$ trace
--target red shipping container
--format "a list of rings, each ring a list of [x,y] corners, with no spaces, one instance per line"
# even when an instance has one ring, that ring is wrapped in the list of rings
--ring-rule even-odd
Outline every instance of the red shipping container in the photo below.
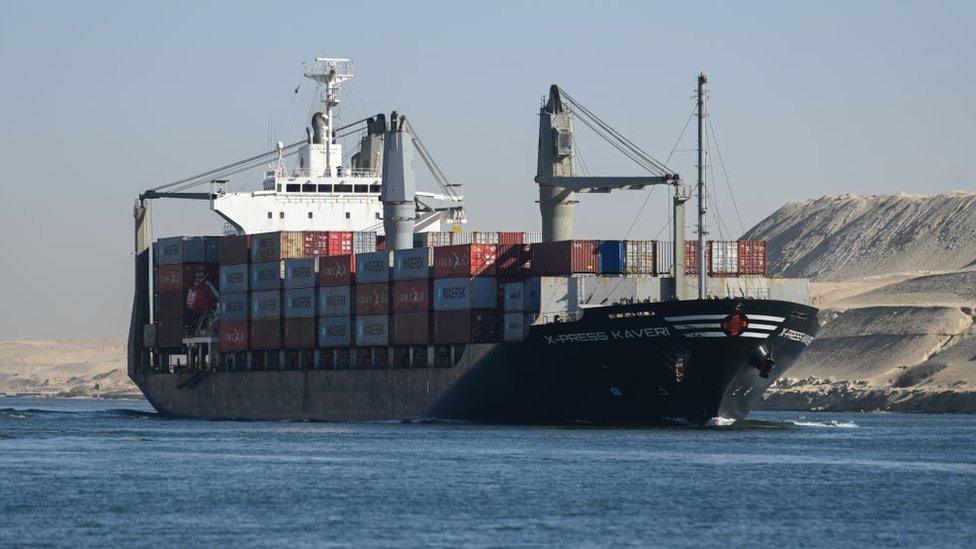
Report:
[[[282,341],[281,334],[281,323],[279,319],[269,320],[253,321],[250,323],[249,342],[250,349],[257,350],[265,350],[280,349]]]
[[[431,306],[431,280],[412,280],[410,281],[397,281],[392,284],[391,301],[392,311],[396,313],[417,312],[425,312],[430,310]]]
[[[353,275],[355,272],[355,256],[351,254],[346,254],[337,256],[321,257],[319,259],[318,281],[320,286],[348,285],[352,283]]]
[[[219,284],[217,267],[214,265],[198,263],[184,263],[182,264],[162,265],[157,268],[156,275],[157,288],[159,293],[174,292],[184,292],[199,282],[209,282],[216,288]]]
[[[219,339],[218,346],[221,351],[244,351],[248,349],[248,322],[244,321],[236,322],[220,321],[218,331]]]
[[[433,274],[434,278],[491,276],[495,274],[495,264],[497,251],[495,244],[461,244],[463,245],[441,246],[434,248],[434,259]]]
[[[767,267],[767,245],[765,241],[738,241],[738,265],[740,274],[749,275],[765,275]]]
[[[348,231],[307,231],[303,233],[303,251],[304,257],[314,257],[344,255],[352,253],[352,233]]]
[[[430,322],[431,316],[426,312],[407,312],[394,314],[392,340],[394,345],[424,345],[430,342]]]
[[[531,258],[530,273],[537,276],[550,275],[565,275],[575,273],[598,273],[600,268],[600,240],[567,240],[562,241],[534,244],[530,247]]]
[[[433,343],[440,344],[487,343],[501,341],[501,321],[497,310],[473,309],[474,310],[434,312],[433,317]]]
[[[306,349],[315,348],[317,335],[316,326],[316,319],[311,318],[284,319],[284,347],[288,349]]]
[[[498,232],[498,245],[509,244],[524,244],[525,238],[525,234],[521,232]]]
[[[389,312],[390,285],[386,283],[369,283],[367,284],[358,284],[354,286],[355,296],[355,308],[354,310],[356,315],[366,315],[385,314]]]
[[[218,261],[219,265],[236,265],[248,263],[250,252],[250,235],[244,235],[238,236],[234,235],[220,237],[218,247]]]
[[[684,260],[685,264],[685,274],[697,274],[699,271],[698,241],[685,241],[685,256]]]
[[[497,245],[497,256],[495,267],[497,275],[518,275],[523,274],[528,271],[529,265],[529,246],[522,244],[510,244],[506,243]],[[511,233],[521,235],[523,233]]]
[[[160,319],[156,325],[156,344],[158,348],[173,348],[182,346],[183,330],[182,322],[174,320],[164,319]]]

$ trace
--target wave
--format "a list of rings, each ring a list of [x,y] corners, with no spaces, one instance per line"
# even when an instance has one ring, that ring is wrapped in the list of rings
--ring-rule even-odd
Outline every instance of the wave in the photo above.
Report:
[[[839,421],[835,420],[819,421],[806,421],[801,418],[801,420],[787,420],[786,423],[792,425],[800,427],[831,428],[858,428],[859,426],[852,421]]]
[[[138,418],[149,417],[161,417],[158,413],[154,412],[125,408],[105,409],[97,410],[63,410],[39,408],[15,408],[7,407],[5,408],[0,408],[0,416],[10,417],[16,419],[23,419],[36,416],[78,416],[101,417],[134,417]]]

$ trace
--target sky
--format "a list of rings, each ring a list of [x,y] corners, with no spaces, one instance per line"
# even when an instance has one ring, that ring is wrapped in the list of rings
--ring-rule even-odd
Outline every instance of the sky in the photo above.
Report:
[[[132,205],[140,191],[271,149],[276,140],[291,142],[302,138],[313,95],[310,82],[302,82],[302,62],[321,55],[353,58],[357,76],[344,89],[343,117],[347,121],[394,109],[407,115],[449,179],[464,185],[470,230],[540,230],[534,182],[539,101],[555,82],[659,160],[664,160],[687,181],[694,180],[694,124],[677,140],[691,113],[696,74],[709,76],[709,116],[714,131],[709,178],[723,237],[734,238],[788,201],[831,194],[937,193],[954,189],[976,191],[976,173],[970,162],[976,146],[976,37],[970,28],[976,17],[974,2],[483,2],[0,2],[0,164],[4,173],[0,187],[0,340],[125,336],[132,300]],[[579,237],[620,238],[633,222],[632,238],[654,238],[667,219],[665,193],[644,190],[581,196],[575,230]],[[202,202],[154,205],[155,235],[219,234],[222,224]],[[578,148],[591,174],[640,175],[639,169],[611,148],[579,128]],[[232,190],[254,189],[260,184],[254,177],[233,179]]]

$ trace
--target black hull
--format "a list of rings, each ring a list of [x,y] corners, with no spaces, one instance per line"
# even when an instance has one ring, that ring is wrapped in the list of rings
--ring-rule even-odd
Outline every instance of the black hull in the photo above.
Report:
[[[700,423],[716,418],[743,419],[771,383],[789,368],[817,332],[817,310],[801,304],[768,300],[696,300],[589,308],[579,321],[533,326],[524,342],[454,346],[452,366],[445,368],[405,368],[220,372],[174,374],[131,371],[131,376],[155,408],[163,414],[180,417],[267,420],[401,420],[438,419],[493,423],[551,424],[585,422],[600,424],[655,424],[675,418]],[[736,312],[764,331],[735,334],[715,332],[721,318]],[[772,367],[765,378],[760,370]]]

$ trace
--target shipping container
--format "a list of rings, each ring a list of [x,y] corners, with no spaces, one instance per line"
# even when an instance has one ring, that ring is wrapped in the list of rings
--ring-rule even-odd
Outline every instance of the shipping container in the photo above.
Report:
[[[253,291],[276,290],[281,289],[283,278],[283,262],[277,260],[270,261],[251,263],[249,267],[250,274],[249,281],[249,289]]]
[[[249,318],[250,300],[248,294],[244,293],[236,294],[222,293],[219,300],[219,317],[221,322],[246,322]]]
[[[496,279],[489,277],[476,277],[472,278],[458,277],[437,279],[433,282],[433,307],[435,311],[448,311],[474,309],[492,309],[497,307],[498,292]]]
[[[294,259],[289,259],[284,261],[284,287],[287,289],[300,288],[315,288],[317,281],[317,259],[312,258]]]
[[[284,291],[284,301],[283,316],[287,319],[301,319],[315,318],[317,312],[316,305],[316,288],[292,288]]]
[[[352,254],[371,253],[376,251],[377,235],[376,231],[358,231],[352,233]]]
[[[390,285],[386,283],[369,283],[367,284],[357,284],[353,286],[355,295],[355,308],[354,310],[356,315],[368,315],[385,314],[389,312]]]
[[[500,317],[497,310],[478,310],[451,311],[440,311],[433,314],[432,340],[436,344],[457,344],[498,342],[501,338]]]
[[[158,293],[171,292],[184,292],[197,284],[209,283],[215,287],[219,286],[218,272],[216,265],[195,263],[191,264],[184,263],[180,264],[160,265],[156,271],[156,284]]]
[[[431,248],[439,246],[447,246],[451,245],[451,232],[445,231],[434,231],[430,232],[413,233],[413,244],[414,248],[426,247]]]
[[[526,242],[525,237],[525,233],[519,232],[497,232],[497,244],[523,244]]]
[[[348,231],[305,231],[303,234],[303,257],[310,258],[324,256],[349,255],[353,253],[353,233]]]
[[[503,325],[502,332],[504,341],[511,342],[523,341],[526,337],[534,315],[529,313],[517,312],[506,312],[503,316]]]
[[[352,299],[351,290],[352,286],[348,285],[341,286],[327,286],[318,288],[318,316],[323,317],[342,317],[351,316],[352,312]]]
[[[356,265],[356,273],[355,278],[357,283],[369,283],[388,282],[390,278],[390,271],[393,264],[393,255],[391,251],[382,251],[378,252],[364,253],[355,255]]]
[[[228,265],[221,265],[219,268],[219,287],[221,294],[236,293],[246,293],[249,289],[249,264]]]
[[[156,341],[157,347],[165,349],[181,347],[183,343],[184,326],[179,320],[164,319],[160,318],[156,324]]]
[[[250,253],[250,236],[246,235],[227,235],[219,238],[218,252],[220,265],[237,265],[249,263]]]
[[[355,256],[350,255],[344,255],[325,257],[320,257],[318,261],[318,280],[320,286],[347,285],[353,283],[353,276],[355,272]]]
[[[530,274],[537,276],[554,275],[566,275],[574,273],[599,273],[600,262],[599,257],[600,241],[594,240],[567,240],[562,241],[533,244],[530,249],[531,257]]]
[[[431,310],[431,280],[405,280],[394,282],[391,287],[391,310],[396,313],[413,312],[423,312]]]
[[[206,253],[204,237],[195,237],[179,236],[159,239],[156,243],[154,253],[154,260],[156,265],[169,265],[183,263],[206,263]]]
[[[745,275],[766,275],[767,267],[767,247],[765,241],[738,241],[738,273]]]
[[[685,246],[685,274],[697,274],[699,271],[698,242],[696,241],[686,241]]]
[[[493,276],[495,272],[494,264],[496,259],[496,246],[491,244],[466,244],[438,247],[434,249],[434,261],[433,274],[435,278],[484,276]]]
[[[605,240],[601,242],[599,251],[600,255],[600,268],[599,272],[606,274],[621,274],[625,272],[626,268],[626,241],[622,240]]]
[[[674,264],[674,252],[673,241],[655,241],[655,265],[654,274],[658,276],[674,276],[673,268]]]
[[[529,261],[530,257],[528,245],[522,244],[501,243],[496,247],[496,254],[495,271],[498,276],[511,275],[520,275],[526,273],[529,268]]]
[[[357,315],[355,318],[355,342],[357,346],[385,346],[389,344],[390,326],[390,317],[386,314],[379,314],[375,315]]]
[[[282,295],[281,291],[275,290],[270,291],[263,291],[250,293],[250,318],[254,321],[276,319],[281,318],[282,308]]]
[[[478,244],[499,244],[498,233],[496,232],[484,232],[474,231],[476,232],[465,233],[459,232],[455,233],[451,232],[451,245]]]
[[[434,248],[426,247],[420,247],[411,249],[394,251],[394,261],[393,280],[403,281],[410,280],[421,280],[430,278],[434,255]]]
[[[504,312],[519,312],[526,311],[525,284],[524,282],[508,282],[503,285],[502,298],[502,304]]]
[[[230,351],[245,351],[248,349],[249,331],[248,322],[244,321],[231,321],[224,319],[219,322],[218,333],[218,349],[223,352]]]
[[[327,348],[334,347],[347,347],[351,345],[352,341],[352,334],[351,317],[345,316],[343,317],[332,317],[320,318],[318,321],[318,343],[319,347]]]
[[[250,247],[251,251],[250,257],[252,262],[260,262],[296,258],[302,258],[304,254],[304,239],[302,231],[278,231],[276,232],[264,233],[251,235]]]
[[[648,240],[626,240],[625,245],[624,274],[632,275],[651,275],[655,274],[655,268],[656,242]]]
[[[317,336],[316,322],[314,318],[286,318],[283,323],[283,328],[284,348],[289,349],[308,349],[315,348]]]
[[[738,274],[738,243],[735,241],[710,241],[707,243],[708,263],[708,274],[718,276],[733,276]]]
[[[535,232],[533,233],[524,233],[524,244],[534,244],[542,242],[542,234]]]
[[[165,320],[172,320],[184,325],[188,324],[200,318],[202,314],[201,311],[193,310],[187,306],[187,295],[182,292],[170,292],[156,295],[157,300],[154,315],[156,319]]]
[[[430,327],[431,317],[429,313],[425,312],[402,312],[393,315],[393,325],[391,337],[393,345],[426,345],[430,340]]]
[[[210,264],[219,265],[219,250],[221,237],[217,236],[205,236],[204,238],[205,256],[205,262]]]
[[[529,277],[524,283],[523,308],[524,312],[529,312],[553,314],[577,312],[580,307],[582,287],[580,280],[587,275],[566,276]]]
[[[249,348],[253,350],[273,350],[282,348],[282,344],[281,323],[279,319],[271,320],[257,320],[250,322],[249,329]]]

